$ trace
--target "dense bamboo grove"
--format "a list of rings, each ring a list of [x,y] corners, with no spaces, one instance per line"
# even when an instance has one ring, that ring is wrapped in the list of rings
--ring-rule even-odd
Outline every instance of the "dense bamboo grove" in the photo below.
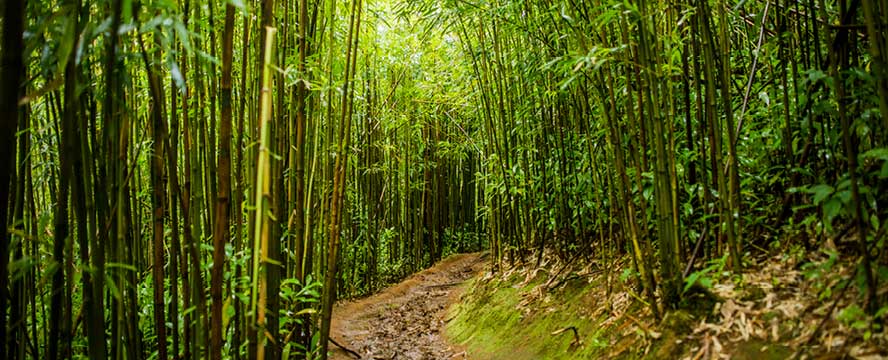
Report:
[[[622,276],[631,279],[656,318],[681,304],[686,282],[702,264],[718,260],[740,275],[751,257],[764,252],[813,251],[838,233],[840,255],[858,262],[860,305],[873,315],[887,303],[875,288],[886,280],[885,211],[888,170],[888,41],[883,30],[888,22],[888,2],[881,0],[510,1],[500,0],[414,1],[330,0],[256,1],[7,0],[3,4],[0,81],[0,215],[8,230],[0,233],[0,358],[325,358],[334,299],[368,293],[455,252],[490,249],[494,271],[519,263],[541,263],[545,257],[598,262],[614,282],[620,275],[613,262],[626,254],[633,264]]]

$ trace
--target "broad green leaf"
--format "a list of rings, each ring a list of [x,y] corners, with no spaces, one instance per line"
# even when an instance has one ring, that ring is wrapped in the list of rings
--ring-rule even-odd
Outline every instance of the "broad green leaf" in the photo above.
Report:
[[[888,161],[888,148],[877,148],[866,151],[859,156],[865,159],[877,159],[885,161]]]
[[[287,360],[289,359],[292,346],[291,343],[287,343],[284,347],[281,355],[281,359],[283,360]]]
[[[808,72],[808,81],[811,83],[815,83],[825,78],[827,78],[827,76],[823,71],[817,70],[812,70]]]
[[[834,197],[829,200],[823,205],[824,216],[825,216],[828,222],[832,222],[832,221],[840,212],[843,206],[841,201]]]
[[[831,186],[823,184],[819,184],[812,187],[807,192],[814,195],[813,200],[814,204],[819,204],[830,195],[834,192],[834,188]]]
[[[700,272],[699,271],[691,273],[686,279],[685,277],[685,285],[683,291],[683,292],[687,292],[697,281],[700,276]]]

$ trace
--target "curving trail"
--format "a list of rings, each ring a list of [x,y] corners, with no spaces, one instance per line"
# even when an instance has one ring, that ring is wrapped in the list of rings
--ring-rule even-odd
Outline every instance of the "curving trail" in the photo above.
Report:
[[[485,261],[481,253],[452,255],[432,267],[409,277],[403,281],[369,297],[357,300],[340,302],[334,308],[331,332],[331,339],[360,354],[362,359],[465,359],[465,353],[457,347],[447,343],[443,335],[446,311],[449,305],[458,299],[460,289],[459,285],[483,269]],[[355,359],[355,356],[331,344],[332,359]]]

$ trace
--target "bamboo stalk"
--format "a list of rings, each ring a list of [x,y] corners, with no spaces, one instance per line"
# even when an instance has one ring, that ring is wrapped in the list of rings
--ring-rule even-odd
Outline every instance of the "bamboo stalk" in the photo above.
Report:
[[[270,128],[272,89],[271,84],[273,44],[276,28],[265,26],[265,41],[263,47],[263,65],[266,69],[263,73],[260,100],[260,107],[259,130],[260,134],[255,187],[255,229],[253,239],[253,271],[251,301],[253,324],[259,333],[256,340],[255,353],[255,359],[264,360],[265,356],[266,332],[266,308],[267,294],[265,274],[269,265],[269,239],[271,230],[270,205],[270,145]]]

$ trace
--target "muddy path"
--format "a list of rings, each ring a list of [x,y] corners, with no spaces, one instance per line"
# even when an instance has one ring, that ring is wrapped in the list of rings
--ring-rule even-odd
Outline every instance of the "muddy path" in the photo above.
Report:
[[[334,308],[331,332],[331,338],[336,342],[360,354],[361,359],[464,359],[464,352],[444,339],[444,330],[446,310],[450,304],[458,299],[459,285],[483,269],[485,258],[481,253],[453,255],[432,267],[416,274],[372,296],[357,300],[340,302]],[[331,343],[332,359],[354,359],[358,357]]]

